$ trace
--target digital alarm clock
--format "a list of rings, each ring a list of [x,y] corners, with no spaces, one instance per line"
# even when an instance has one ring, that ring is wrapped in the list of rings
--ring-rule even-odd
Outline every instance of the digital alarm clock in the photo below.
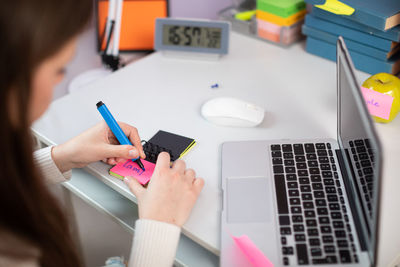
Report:
[[[230,26],[229,22],[203,20],[183,19],[161,18],[156,19],[155,40],[155,50],[160,51],[170,51],[192,53],[208,54],[223,55],[228,53],[229,41],[229,34]]]

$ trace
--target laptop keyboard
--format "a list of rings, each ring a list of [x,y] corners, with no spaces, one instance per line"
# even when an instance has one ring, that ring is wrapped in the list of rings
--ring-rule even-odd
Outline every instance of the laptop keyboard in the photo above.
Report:
[[[372,216],[372,211],[371,200],[373,196],[373,172],[374,158],[374,154],[370,146],[368,139],[363,140],[360,139],[352,141],[349,141],[350,149],[352,156],[354,160],[359,181],[359,188],[363,195],[364,201],[366,203],[368,211],[370,216]]]
[[[271,152],[279,218],[280,238],[284,265],[299,264],[297,265],[356,263],[358,259],[350,226],[342,190],[340,183],[330,143],[298,143],[296,144],[274,144],[270,146]]]

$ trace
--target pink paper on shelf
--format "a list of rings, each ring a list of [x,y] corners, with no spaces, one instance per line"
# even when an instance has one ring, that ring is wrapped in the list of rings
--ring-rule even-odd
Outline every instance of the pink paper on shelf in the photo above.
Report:
[[[388,120],[389,118],[393,100],[394,99],[392,96],[388,95],[363,87],[361,87],[361,90],[367,105],[368,110],[371,115],[375,116]]]
[[[135,178],[142,184],[146,184],[150,179],[153,173],[155,168],[155,164],[147,161],[145,160],[141,160],[144,166],[145,170],[144,172],[136,163],[131,160],[128,160],[122,163],[119,163],[112,168],[109,171],[112,176],[122,179],[127,176],[130,176]]]
[[[251,240],[247,235],[243,235],[239,237],[232,236],[233,239],[236,244],[239,248],[245,255],[252,264],[255,267],[272,267],[274,266],[264,254],[257,247]]]

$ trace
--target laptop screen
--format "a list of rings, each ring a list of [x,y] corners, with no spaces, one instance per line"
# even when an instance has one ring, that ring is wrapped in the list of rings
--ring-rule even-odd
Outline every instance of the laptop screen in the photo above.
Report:
[[[339,38],[337,49],[338,107],[338,139],[347,175],[344,175],[344,177],[355,220],[358,235],[361,240],[362,249],[368,251],[372,263],[375,263],[377,233],[378,203],[379,194],[380,160],[381,156],[379,142],[376,136],[371,119],[369,115],[355,77],[353,65],[344,44],[343,40]]]

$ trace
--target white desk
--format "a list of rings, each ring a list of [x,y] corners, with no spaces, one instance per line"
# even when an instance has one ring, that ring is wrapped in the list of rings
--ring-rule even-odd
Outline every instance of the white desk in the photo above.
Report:
[[[102,120],[94,105],[100,100],[104,101],[117,119],[132,124],[138,128],[142,139],[148,139],[160,129],[195,138],[199,144],[184,157],[188,165],[196,170],[199,176],[205,178],[206,184],[189,220],[183,228],[183,233],[191,239],[215,254],[219,254],[219,228],[221,200],[220,187],[220,146],[224,141],[288,138],[336,137],[336,72],[335,63],[307,54],[302,43],[286,49],[232,33],[230,51],[229,55],[216,62],[183,60],[163,57],[160,53],[155,53],[128,66],[114,74],[92,84],[75,94],[68,95],[54,102],[44,116],[33,127],[34,132],[41,141],[47,144],[60,144]],[[396,224],[400,217],[396,207],[400,200],[396,188],[400,188],[396,163],[400,162],[400,117],[388,125],[377,125],[385,150],[385,164],[381,234],[381,253],[380,263],[386,265],[391,261],[400,247],[400,230]],[[203,102],[216,96],[232,96],[253,102],[265,108],[266,112],[264,123],[256,128],[229,128],[214,126],[200,117],[200,107]],[[121,181],[106,174],[109,166],[98,161],[86,169],[111,187],[132,201],[136,202],[135,198]],[[360,83],[369,76],[361,72],[357,73]],[[220,84],[220,89],[211,89],[210,86],[216,83]]]

